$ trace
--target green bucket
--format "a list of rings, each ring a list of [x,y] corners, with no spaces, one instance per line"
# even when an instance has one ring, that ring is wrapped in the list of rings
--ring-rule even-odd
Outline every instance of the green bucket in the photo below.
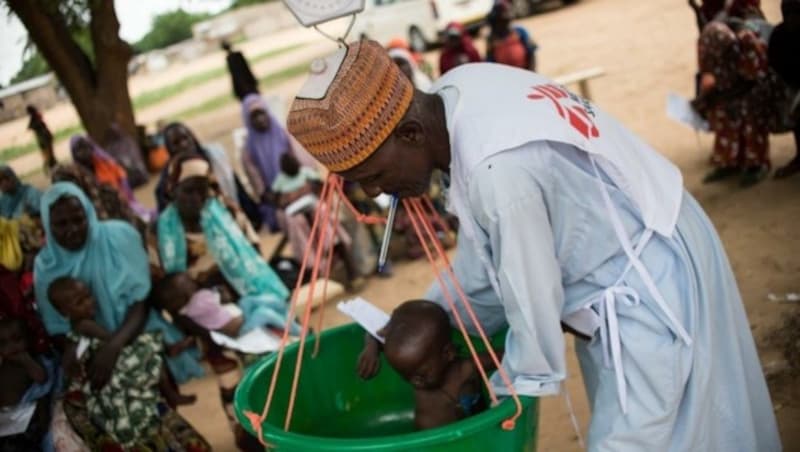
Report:
[[[320,354],[312,359],[313,336],[307,340],[290,432],[283,431],[292,378],[298,350],[298,343],[290,345],[285,350],[277,386],[268,417],[263,424],[264,440],[278,451],[340,452],[433,451],[534,451],[536,446],[538,407],[537,398],[521,397],[523,412],[512,431],[502,430],[501,423],[515,412],[514,401],[508,398],[492,409],[453,424],[420,432],[414,430],[414,396],[412,388],[383,361],[378,376],[365,382],[356,375],[357,358],[362,348],[364,332],[358,324],[349,324],[322,332]],[[256,434],[245,414],[246,410],[261,414],[270,383],[277,353],[250,367],[238,387],[235,396],[235,411],[239,421],[249,433]],[[502,344],[503,335],[496,335],[491,342]]]

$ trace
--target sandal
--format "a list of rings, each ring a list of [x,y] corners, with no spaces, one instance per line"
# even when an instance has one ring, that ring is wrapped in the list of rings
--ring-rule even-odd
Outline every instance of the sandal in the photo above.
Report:
[[[743,188],[747,188],[753,186],[757,184],[767,177],[769,171],[767,167],[761,166],[757,166],[744,169],[742,174],[739,185]]]
[[[703,179],[704,184],[716,182],[721,181],[737,174],[738,170],[734,167],[717,167],[706,175]]]

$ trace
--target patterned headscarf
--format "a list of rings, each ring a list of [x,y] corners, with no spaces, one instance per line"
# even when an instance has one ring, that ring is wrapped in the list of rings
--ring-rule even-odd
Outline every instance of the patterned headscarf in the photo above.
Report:
[[[385,49],[377,42],[365,40],[353,44],[322,60],[316,60],[311,67],[311,76],[293,102],[287,122],[289,132],[318,160],[332,171],[339,172],[350,169],[362,162],[378,149],[389,136],[405,114],[412,101],[414,89],[411,83],[389,57]]]

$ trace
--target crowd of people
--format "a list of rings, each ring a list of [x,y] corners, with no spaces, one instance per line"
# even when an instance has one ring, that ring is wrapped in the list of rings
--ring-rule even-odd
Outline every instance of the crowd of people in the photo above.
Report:
[[[517,25],[512,25],[513,14],[511,5],[507,1],[502,0],[495,3],[486,20],[489,27],[489,34],[487,38],[485,59],[481,57],[470,35],[460,23],[451,23],[444,30],[445,39],[439,62],[440,75],[443,75],[454,68],[463,64],[487,61],[535,71],[536,67],[536,55],[537,46],[528,32],[524,27]]]
[[[221,146],[200,141],[187,125],[176,122],[163,125],[154,141],[162,145],[169,157],[157,175],[153,209],[139,202],[133,189],[142,184],[144,162],[150,163],[118,129],[97,140],[84,134],[69,139],[71,162],[56,162],[43,145],[51,185],[44,192],[22,181],[10,166],[0,168],[0,266],[4,302],[0,314],[0,381],[12,388],[0,401],[9,419],[21,419],[18,431],[0,438],[1,450],[209,450],[209,443],[175,409],[196,402],[196,395],[182,394],[178,386],[211,370],[217,379],[222,406],[240,450],[260,450],[260,444],[239,425],[233,410],[233,394],[245,368],[261,357],[220,346],[212,338],[213,331],[235,337],[257,328],[284,329],[290,293],[298,275],[275,267],[261,253],[259,231],[285,235],[290,262],[295,266],[312,240],[322,240],[340,268],[346,290],[359,290],[374,271],[380,231],[363,229],[343,208],[340,223],[331,212],[322,212],[321,219],[339,224],[322,239],[310,237],[314,219],[324,175],[317,163],[286,130],[251,83],[234,81],[235,94],[242,99],[242,123],[248,133],[241,154],[241,173],[236,171],[229,155]],[[422,90],[432,82],[402,41],[391,53]],[[382,208],[356,185],[347,184],[344,191],[361,214],[383,214]],[[408,257],[417,258],[423,254],[411,227],[401,214],[396,228],[406,239]],[[233,54],[231,78],[250,76]],[[299,325],[289,322],[291,334],[299,334]]]
[[[782,3],[784,22],[776,28],[765,20],[758,0],[705,1],[700,4],[693,0],[688,2],[695,12],[700,35],[698,46],[699,70],[697,80],[697,95],[692,105],[707,121],[715,136],[711,160],[714,169],[705,176],[704,182],[711,183],[738,176],[742,187],[752,186],[766,177],[771,170],[769,133],[793,132],[796,144],[800,147],[800,108],[798,102],[797,54],[800,37],[798,30],[800,2],[790,0]],[[776,177],[786,177],[800,170],[800,160],[795,158],[790,164],[776,171]]]

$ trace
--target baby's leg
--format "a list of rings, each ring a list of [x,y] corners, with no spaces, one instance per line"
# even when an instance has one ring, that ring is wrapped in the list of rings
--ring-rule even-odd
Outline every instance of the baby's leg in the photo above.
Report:
[[[179,389],[176,383],[172,377],[165,363],[162,367],[159,382],[159,388],[161,393],[168,405],[174,409],[179,406],[184,405],[190,405],[195,403],[197,399],[197,395],[184,395],[179,392]]]

